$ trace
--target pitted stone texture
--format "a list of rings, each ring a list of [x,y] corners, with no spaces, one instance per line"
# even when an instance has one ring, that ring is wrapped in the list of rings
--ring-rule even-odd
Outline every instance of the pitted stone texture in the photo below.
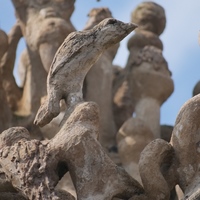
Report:
[[[1,60],[0,67],[2,77],[2,85],[6,94],[7,102],[7,103],[12,111],[16,111],[17,109],[17,104],[21,97],[22,93],[20,89],[18,87],[15,81],[15,79],[13,73],[15,61],[17,47],[18,43],[22,36],[21,30],[18,22],[12,28],[8,35],[8,48],[6,52]]]
[[[90,69],[97,60],[105,50],[111,46],[116,44],[119,42],[137,27],[135,24],[129,23],[124,23],[115,19],[111,18],[107,18],[101,22],[96,26],[92,29],[87,31],[74,32],[70,34],[59,48],[54,58],[48,75],[47,86],[47,91],[48,95],[46,101],[40,107],[35,119],[35,124],[42,126],[46,125],[48,123],[55,117],[60,113],[60,106],[59,104],[61,99],[65,100],[67,106],[67,110],[63,119],[62,124],[66,121],[70,114],[73,110],[75,105],[83,100],[82,89],[84,80],[86,75]]]

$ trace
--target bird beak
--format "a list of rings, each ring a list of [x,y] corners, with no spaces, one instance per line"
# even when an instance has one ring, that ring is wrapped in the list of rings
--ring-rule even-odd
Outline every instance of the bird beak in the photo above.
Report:
[[[138,25],[133,23],[127,23],[127,30],[131,32],[132,31],[138,27]]]

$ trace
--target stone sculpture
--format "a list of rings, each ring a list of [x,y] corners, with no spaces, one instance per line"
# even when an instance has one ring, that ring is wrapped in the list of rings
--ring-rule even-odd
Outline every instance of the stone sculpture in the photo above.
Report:
[[[129,23],[126,24],[113,18],[109,18],[104,20],[90,30],[81,32],[75,32],[69,35],[58,50],[54,58],[48,75],[47,86],[47,90],[48,95],[47,99],[41,106],[36,116],[35,124],[42,126],[46,125],[48,123],[55,117],[60,113],[60,100],[64,99],[68,108],[64,121],[69,116],[75,106],[79,103],[83,101],[82,88],[83,82],[85,77],[87,73],[91,67],[96,61],[105,49],[117,43],[121,40],[137,27],[135,24]]]
[[[12,1],[16,11],[16,14],[22,33],[27,45],[27,52],[25,60],[29,60],[30,65],[28,67],[26,75],[22,97],[19,103],[18,115],[23,116],[29,116],[31,124],[40,105],[41,98],[46,95],[46,85],[47,73],[49,70],[50,65],[57,50],[68,34],[75,30],[75,29],[71,23],[70,18],[74,10],[74,0],[54,1],[55,0],[46,1],[30,0],[26,1],[14,0]],[[25,102],[29,102],[28,104]]]
[[[0,132],[1,132],[6,129],[10,127],[11,123],[11,112],[10,107],[9,107],[7,102],[6,93],[3,86],[3,81],[2,68],[0,68],[0,103],[1,101],[0,108],[1,112],[0,117]],[[9,46],[8,39],[8,37],[6,33],[2,30],[0,30],[0,61],[4,55],[7,51]]]
[[[171,78],[171,73],[168,68],[168,65],[162,54],[163,45],[157,34],[161,34],[163,32],[165,25],[165,16],[164,9],[155,3],[149,2],[144,2],[135,9],[132,14],[132,21],[138,22],[139,28],[135,32],[135,34],[129,39],[128,46],[130,53],[126,67],[117,78],[119,80],[115,80],[117,87],[114,99],[115,108],[114,112],[121,110],[120,105],[123,105],[128,112],[125,116],[130,118],[134,111],[134,119],[131,120],[132,125],[130,125],[129,119],[124,118],[123,128],[119,130],[117,138],[119,154],[122,161],[122,164],[125,168],[133,177],[137,177],[137,180],[140,181],[138,164],[141,151],[151,140],[161,137],[160,132],[160,107],[165,100],[170,96],[174,89],[173,82]],[[139,140],[143,141],[139,148],[135,145],[133,145],[135,140],[139,141]],[[131,151],[134,152],[131,156],[124,157]],[[133,108],[132,113],[126,108]],[[125,89],[121,96],[118,94]],[[122,101],[129,102],[128,106]],[[122,121],[122,116],[119,116],[121,119],[117,121],[123,122]],[[114,118],[118,118],[116,114]]]
[[[92,66],[87,75],[84,82],[83,91],[83,96],[86,101],[92,101],[96,102],[99,106],[100,112],[100,127],[99,140],[101,144],[106,150],[111,152],[116,149],[116,133],[117,131],[115,125],[112,108],[112,93],[113,71],[113,66],[112,62],[117,52],[120,43],[118,43],[104,51],[96,63]],[[90,11],[88,21],[84,30],[87,30],[92,28],[105,18],[111,18],[112,16],[110,10],[107,8],[95,8]]]
[[[173,90],[173,83],[167,63],[162,54],[163,45],[158,36],[163,32],[166,22],[164,9],[153,2],[145,2],[139,5],[132,15],[132,20],[140,25],[128,42],[130,54],[127,64],[124,69],[112,65],[112,61],[118,48],[118,44],[112,48],[108,47],[124,38],[130,32],[116,31],[109,35],[110,31],[120,23],[125,27],[129,27],[133,30],[135,26],[130,24],[125,24],[114,19],[107,19],[101,22],[106,17],[111,17],[111,12],[106,8],[92,10],[89,15],[89,19],[84,32],[70,34],[60,48],[56,51],[64,39],[74,28],[69,20],[74,8],[74,0],[39,0],[13,0],[18,20],[8,35],[0,30],[0,112],[0,184],[0,200],[55,199],[84,200],[88,199],[103,200],[117,200],[121,199],[138,200],[176,200],[171,194],[175,187],[179,186],[185,200],[198,200],[200,196],[199,187],[200,182],[199,169],[199,133],[200,97],[197,86],[194,97],[184,104],[179,113],[174,127],[167,127],[172,133],[172,137],[167,137],[168,142],[160,139],[159,123],[159,108]],[[101,112],[103,100],[91,95],[91,77],[105,64],[102,74],[111,89],[111,79],[105,78],[105,66],[109,67],[109,74],[115,77],[113,87],[115,119],[117,126],[117,145],[114,141],[116,133],[107,136],[108,131],[102,132],[102,116]],[[54,138],[41,140],[41,129],[32,123],[39,105],[41,96],[43,102],[35,121],[43,125],[55,120],[54,115],[63,110],[63,104],[67,104],[66,115],[59,129],[54,129]],[[20,63],[22,85],[22,90],[16,84],[12,74],[18,41],[23,35],[26,39],[27,48],[22,55]],[[71,177],[76,194],[71,194],[69,189],[61,190],[58,183],[66,173]],[[90,37],[94,38],[86,50],[93,44],[93,51],[82,51],[85,47],[77,48],[86,43]],[[117,155],[117,149],[120,157],[120,162],[114,163],[109,154],[113,150]],[[66,41],[73,37],[84,36],[90,36],[82,40],[74,39],[69,42],[68,51],[66,51]],[[69,86],[78,87],[77,94],[70,94]],[[86,68],[73,67],[79,59]],[[111,41],[117,33],[123,34],[116,41]],[[46,85],[45,84],[48,72],[48,94],[46,98]],[[49,114],[56,104],[57,110],[53,115]],[[36,24],[40,24],[41,29],[33,33],[36,28]],[[38,84],[41,90],[40,94],[35,94]],[[87,102],[96,98],[98,103]],[[54,99],[54,90],[59,95]],[[36,132],[40,139],[31,139],[36,137]],[[25,99],[29,103],[24,106]],[[48,106],[43,111],[43,105]],[[99,29],[103,29],[100,36]],[[57,52],[53,61],[53,54]],[[101,57],[95,64],[97,57]],[[73,76],[69,77],[69,70]],[[69,84],[63,83],[67,79]],[[134,111],[136,116],[131,117]],[[95,53],[96,57],[90,59]],[[69,45],[78,42],[73,46]],[[36,82],[40,79],[40,83]],[[71,98],[75,95],[75,99]]]

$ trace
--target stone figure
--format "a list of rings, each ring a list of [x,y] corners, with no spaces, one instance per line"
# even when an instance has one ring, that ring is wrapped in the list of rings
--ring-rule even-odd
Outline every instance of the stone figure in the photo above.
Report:
[[[150,2],[141,3],[132,14],[132,23],[124,23],[112,18],[111,13],[107,8],[93,9],[89,14],[89,18],[84,31],[70,33],[75,30],[70,21],[70,17],[74,9],[75,0],[11,0],[16,10],[17,21],[8,35],[0,31],[0,160],[0,200],[7,200],[76,200],[126,200],[176,200],[171,194],[178,190],[182,192],[182,197],[178,194],[179,199],[196,200],[200,199],[200,154],[200,105],[199,82],[194,89],[194,96],[183,105],[178,114],[174,127],[168,126],[163,127],[170,135],[162,135],[160,129],[160,106],[172,93],[174,88],[167,62],[162,54],[163,46],[159,36],[164,30],[166,22],[164,9],[156,3]],[[125,67],[112,66],[112,61],[118,48],[118,43],[137,27],[134,23],[138,23],[139,27],[127,43],[130,54]],[[18,42],[23,35],[27,44],[27,49],[22,53],[20,62],[21,78],[21,89],[17,86],[12,74]],[[57,115],[65,109],[65,115],[59,128],[53,130],[55,135],[50,139],[41,138],[41,129],[38,125],[53,129],[52,122],[58,119]],[[105,121],[113,120],[109,107],[112,87],[115,119],[117,131]],[[65,190],[59,189],[59,182],[65,179],[67,174],[70,178],[74,187],[74,194],[70,193],[69,187],[70,183],[65,184]],[[110,156],[111,151],[118,155],[118,162]],[[99,91],[93,95],[94,78],[98,84],[94,88]],[[40,135],[39,140],[35,138],[36,134]],[[36,126],[32,124],[35,117]],[[99,98],[105,94],[107,98]],[[48,135],[48,129],[44,129]]]
[[[127,171],[134,177],[141,182],[138,163],[140,158],[140,154],[142,150],[151,140],[161,137],[160,130],[160,107],[172,93],[174,89],[173,81],[171,78],[171,74],[166,61],[162,54],[163,45],[158,35],[164,31],[166,20],[164,9],[156,3],[150,2],[143,2],[132,12],[132,21],[138,23],[139,27],[135,32],[135,34],[128,40],[128,47],[130,54],[126,66],[115,79],[114,110],[116,122],[119,123],[117,127],[121,126],[117,135],[118,150],[122,164]],[[142,141],[140,144],[134,145],[136,141]],[[133,152],[132,156],[123,156],[131,153],[128,152]],[[123,108],[124,112],[120,112]],[[131,119],[134,112],[134,117]],[[121,123],[125,123],[122,126]]]
[[[64,118],[65,121],[67,118],[77,104],[83,101],[82,91],[82,87],[84,79],[87,73],[92,66],[97,60],[104,50],[113,45],[117,43],[121,40],[137,27],[135,24],[129,23],[124,23],[113,18],[109,18],[104,20],[97,25],[93,28],[87,31],[71,33],[65,40],[61,46],[58,50],[53,60],[48,76],[47,84],[48,96],[45,102],[41,106],[36,116],[35,120],[35,124],[43,126],[51,121],[55,117],[60,113],[60,100],[64,99],[67,105],[68,109]]]
[[[42,0],[27,0],[29,1],[12,0],[13,4],[15,8],[17,18],[19,22],[21,30],[26,42],[27,46],[27,52],[25,61],[29,59],[30,64],[27,70],[23,93],[21,101],[19,103],[20,107],[18,110],[19,116],[26,116],[35,115],[37,110],[39,107],[41,98],[46,95],[46,81],[48,72],[55,53],[68,34],[75,30],[75,29],[71,23],[70,18],[74,10],[74,0],[64,0],[60,1],[48,0],[50,1]],[[29,102],[28,104],[25,102]]]
[[[119,47],[119,43],[118,43],[104,51],[98,60],[91,68],[86,76],[84,81],[83,92],[83,96],[85,101],[92,101],[96,102],[99,106],[100,110],[100,130],[99,139],[101,144],[108,152],[115,153],[116,145],[116,134],[117,132],[114,120],[112,106],[112,93],[113,71],[113,65],[112,63],[115,56]],[[95,8],[90,11],[88,20],[84,29],[87,30],[92,28],[104,19],[112,17],[110,10],[107,8]]]
[[[0,132],[1,132],[6,129],[10,127],[11,123],[11,110],[8,104],[6,96],[6,93],[3,86],[3,71],[1,66],[0,71],[0,103],[1,101],[0,108],[1,111],[0,116]],[[9,46],[8,36],[7,35],[4,31],[0,29],[0,61],[7,51]]]

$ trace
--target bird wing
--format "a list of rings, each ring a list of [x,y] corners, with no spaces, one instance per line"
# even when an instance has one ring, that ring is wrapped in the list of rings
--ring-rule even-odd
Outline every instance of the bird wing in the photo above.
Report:
[[[56,53],[54,57],[53,61],[51,65],[50,70],[51,75],[54,75],[68,63],[76,56],[80,53],[82,49],[88,42],[89,41],[85,40],[83,32],[74,32],[68,35],[68,36],[59,48]]]

